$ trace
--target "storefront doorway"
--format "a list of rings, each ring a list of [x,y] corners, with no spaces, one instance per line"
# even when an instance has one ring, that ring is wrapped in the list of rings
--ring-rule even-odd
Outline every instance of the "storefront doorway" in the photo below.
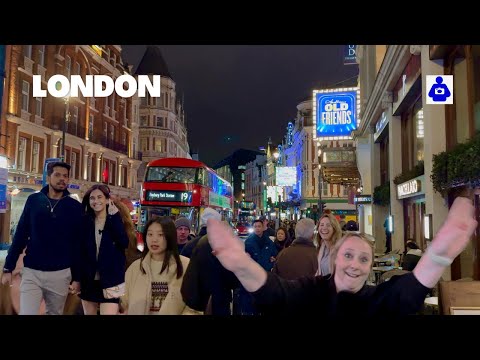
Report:
[[[404,200],[404,219],[405,223],[404,244],[409,240],[414,240],[422,251],[425,251],[427,245],[425,240],[424,227],[424,216],[426,211],[425,208],[425,200],[422,196],[422,198],[417,200],[409,199]]]

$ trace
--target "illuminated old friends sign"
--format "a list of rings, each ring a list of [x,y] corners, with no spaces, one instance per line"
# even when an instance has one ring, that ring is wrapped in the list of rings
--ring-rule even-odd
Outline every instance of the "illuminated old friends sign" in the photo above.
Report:
[[[319,90],[314,90],[314,102],[313,106],[314,114],[314,137],[320,140],[337,139],[342,139],[350,138],[352,131],[357,130],[358,120],[357,116],[358,106],[358,94],[356,88],[347,88],[343,89]]]
[[[397,198],[400,199],[417,195],[423,194],[421,186],[421,180],[417,179],[413,179],[413,180],[408,181],[399,185],[397,185]]]

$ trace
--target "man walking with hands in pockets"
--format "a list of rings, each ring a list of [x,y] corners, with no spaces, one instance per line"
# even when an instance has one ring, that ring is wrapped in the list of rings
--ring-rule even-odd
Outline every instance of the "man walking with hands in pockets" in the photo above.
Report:
[[[69,177],[70,166],[62,161],[49,164],[47,171],[47,185],[40,192],[30,195],[27,200],[6,259],[1,280],[2,284],[12,283],[12,272],[15,268],[18,258],[26,247],[26,252],[20,290],[20,315],[37,315],[43,298],[46,304],[46,314],[53,315],[59,315],[63,313],[65,303],[69,290],[74,294],[79,293],[79,254],[80,242],[81,204],[71,196],[67,188]]]

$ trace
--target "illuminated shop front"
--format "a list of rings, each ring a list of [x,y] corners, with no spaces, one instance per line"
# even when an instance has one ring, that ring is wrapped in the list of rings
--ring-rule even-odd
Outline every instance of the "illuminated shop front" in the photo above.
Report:
[[[424,174],[401,184],[397,185],[396,189],[397,199],[399,200],[403,200],[403,224],[405,232],[404,233],[404,241],[413,240],[417,243],[420,248],[424,250],[426,248],[425,233],[424,234],[425,209]]]

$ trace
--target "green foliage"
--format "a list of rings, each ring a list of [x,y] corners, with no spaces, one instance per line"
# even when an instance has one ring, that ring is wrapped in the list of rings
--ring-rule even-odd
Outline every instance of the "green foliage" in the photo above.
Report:
[[[375,187],[373,195],[373,202],[375,205],[384,206],[389,206],[390,202],[390,186],[389,182],[385,183],[385,184]]]
[[[450,150],[433,155],[433,160],[432,173],[430,177],[435,191],[440,193],[444,196],[448,195],[449,190],[456,187],[465,185],[478,186],[480,182],[480,133],[477,133],[474,137],[465,143],[460,143]]]
[[[396,176],[393,180],[394,184],[398,185],[410,180],[419,176],[424,175],[424,162],[420,161],[414,168],[408,171],[406,171]]]

